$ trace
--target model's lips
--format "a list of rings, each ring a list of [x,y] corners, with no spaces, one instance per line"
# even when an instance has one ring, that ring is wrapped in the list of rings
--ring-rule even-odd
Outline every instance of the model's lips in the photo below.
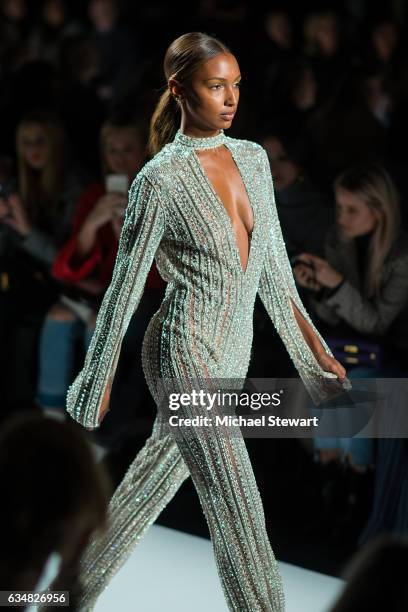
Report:
[[[227,118],[232,118],[235,114],[236,111],[230,111],[232,112],[227,112],[221,113],[221,116]]]

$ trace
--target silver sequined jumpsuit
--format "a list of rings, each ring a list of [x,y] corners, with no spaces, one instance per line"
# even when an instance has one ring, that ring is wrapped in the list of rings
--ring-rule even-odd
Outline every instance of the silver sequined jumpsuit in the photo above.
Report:
[[[101,305],[94,333],[83,368],[68,391],[67,410],[73,418],[88,428],[98,427],[102,398],[110,391],[124,334],[137,307],[154,257],[161,276],[168,283],[164,300],[150,322],[143,341],[142,362],[145,376],[153,397],[157,400],[157,380],[166,377],[187,382],[192,378],[245,378],[251,355],[254,301],[258,292],[306,387],[316,404],[325,398],[322,370],[304,339],[294,314],[291,299],[309,323],[313,325],[299,298],[287,256],[275,205],[272,179],[266,151],[255,142],[227,137],[223,131],[209,138],[189,137],[178,130],[175,138],[141,169],[132,184],[112,280]],[[187,477],[192,476],[209,527],[218,571],[229,609],[238,612],[281,612],[285,609],[282,582],[266,531],[262,503],[242,435],[228,436],[218,427],[209,435],[198,435],[193,438],[163,434],[157,417],[151,436],[135,458],[110,502],[108,529],[104,536],[92,541],[83,560],[83,581],[85,589],[81,610],[92,610],[95,600]],[[230,218],[199,160],[196,150],[221,146],[228,148],[246,186],[254,217],[247,268],[243,270]],[[330,350],[315,329],[325,349],[331,355]]]

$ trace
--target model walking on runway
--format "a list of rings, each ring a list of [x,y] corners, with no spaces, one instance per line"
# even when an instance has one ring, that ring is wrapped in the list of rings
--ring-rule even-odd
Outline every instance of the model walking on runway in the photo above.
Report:
[[[142,356],[143,369],[153,397],[159,405],[159,379],[178,379],[188,390],[191,380],[245,379],[249,363],[253,333],[253,307],[258,292],[315,404],[328,397],[324,370],[347,382],[345,372],[313,325],[297,293],[277,215],[269,163],[265,150],[255,142],[228,137],[223,130],[230,127],[238,105],[240,72],[236,58],[222,42],[203,33],[195,32],[178,37],[167,50],[163,64],[167,85],[151,120],[150,146],[153,158],[142,168],[132,184],[112,280],[99,311],[96,327],[83,368],[68,391],[67,408],[72,417],[90,429],[98,426],[107,410],[110,392],[124,334],[140,299],[154,257],[159,271],[168,284],[164,300],[150,321],[144,338]],[[192,437],[162,429],[163,420],[157,416],[151,436],[130,466],[110,502],[107,534],[92,541],[83,562],[84,595],[81,610],[92,610],[95,600],[187,477],[192,476],[209,527],[218,571],[229,609],[238,612],[282,612],[285,606],[281,577],[267,535],[262,503],[242,435],[229,436],[221,427]],[[190,417],[190,406],[177,412]],[[133,609],[139,609],[136,589]]]

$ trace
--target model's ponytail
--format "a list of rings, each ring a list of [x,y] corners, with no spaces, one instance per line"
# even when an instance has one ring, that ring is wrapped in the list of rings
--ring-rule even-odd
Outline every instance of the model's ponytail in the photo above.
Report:
[[[153,156],[161,150],[164,145],[172,141],[180,125],[181,113],[180,103],[175,99],[170,90],[168,84],[170,78],[176,79],[180,85],[188,86],[189,79],[202,63],[220,53],[231,53],[226,45],[217,39],[204,33],[198,32],[191,32],[181,36],[173,41],[167,49],[164,60],[164,72],[167,83],[165,91],[161,96],[154,111],[150,124],[150,130],[148,148],[149,155]]]
[[[148,149],[150,155],[153,156],[167,143],[172,141],[178,128],[180,121],[180,110],[179,105],[167,87],[161,96],[151,119]]]

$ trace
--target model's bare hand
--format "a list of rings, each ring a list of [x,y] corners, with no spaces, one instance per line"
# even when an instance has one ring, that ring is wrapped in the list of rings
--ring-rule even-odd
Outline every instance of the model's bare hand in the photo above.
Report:
[[[334,373],[339,379],[341,381],[345,379],[347,374],[345,368],[333,357],[324,351],[322,351],[316,354],[316,359],[324,371]]]

